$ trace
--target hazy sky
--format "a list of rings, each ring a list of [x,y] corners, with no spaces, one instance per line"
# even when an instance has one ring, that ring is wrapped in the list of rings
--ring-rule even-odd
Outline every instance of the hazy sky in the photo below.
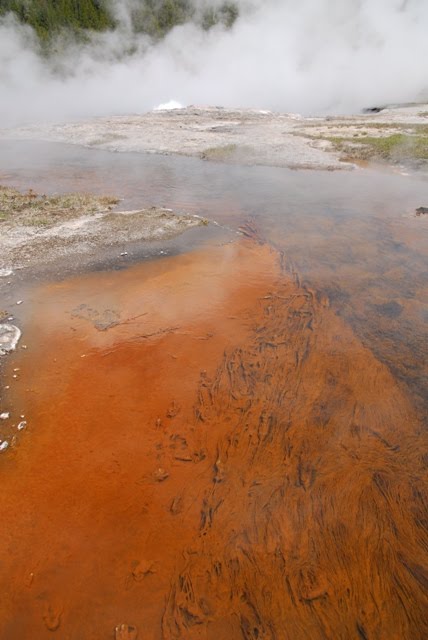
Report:
[[[80,46],[70,43],[66,46],[64,56],[49,65],[36,54],[36,39],[29,28],[19,26],[12,20],[4,20],[0,27],[0,113],[2,126],[41,120],[60,120],[97,115],[144,112],[173,99],[182,104],[217,105],[260,108],[303,113],[349,112],[380,103],[410,101],[428,98],[428,0],[241,0],[241,16],[230,31],[216,28],[207,33],[190,24],[175,28],[163,41],[154,46],[143,37],[135,38],[128,28],[127,1],[115,3],[123,25],[114,33],[95,34],[90,45]],[[132,43],[135,52],[131,57],[124,54]]]

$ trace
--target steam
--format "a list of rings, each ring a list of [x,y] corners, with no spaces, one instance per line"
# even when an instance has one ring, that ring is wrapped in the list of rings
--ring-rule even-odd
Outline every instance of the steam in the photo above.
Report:
[[[193,23],[175,27],[161,42],[153,43],[147,36],[137,36],[132,32],[130,18],[131,0],[115,3],[115,14],[120,26],[113,32],[92,34],[89,44],[77,44],[64,36],[56,43],[57,55],[50,61],[40,54],[36,37],[30,28],[19,25],[10,14],[0,24],[0,126],[11,126],[27,122],[74,119],[91,116],[124,113],[141,113],[172,101],[185,105],[222,105],[228,107],[250,107],[308,114],[355,112],[366,106],[428,99],[428,40],[426,32],[428,23],[428,1],[417,0],[240,0],[240,16],[231,30],[220,25],[206,32]]]

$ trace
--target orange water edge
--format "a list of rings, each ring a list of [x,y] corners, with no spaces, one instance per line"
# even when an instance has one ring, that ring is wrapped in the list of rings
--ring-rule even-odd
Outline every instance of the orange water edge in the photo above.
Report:
[[[15,356],[10,365],[21,370],[11,398],[17,410],[24,412],[29,425],[14,448],[0,458],[2,488],[0,637],[9,640],[57,638],[71,640],[113,638],[115,626],[122,622],[137,626],[141,639],[206,638],[210,639],[424,638],[428,636],[426,558],[426,436],[410,398],[389,371],[315,293],[300,286],[277,252],[248,240],[143,264],[122,271],[90,274],[43,286],[36,291],[25,337],[29,349]]]

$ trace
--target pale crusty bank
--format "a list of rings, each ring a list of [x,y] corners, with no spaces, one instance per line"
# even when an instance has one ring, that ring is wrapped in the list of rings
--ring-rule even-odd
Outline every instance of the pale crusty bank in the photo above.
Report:
[[[293,168],[326,170],[347,169],[368,161],[398,165],[425,170],[428,165],[428,103],[393,106],[375,106],[358,115],[344,116],[304,117],[299,115],[249,109],[227,109],[219,107],[191,107],[169,110],[160,110],[142,114],[98,118],[65,124],[37,125],[0,131],[0,138],[37,139],[76,144],[113,151],[173,154],[199,157],[206,160]]]
[[[208,161],[284,167],[294,169],[341,170],[372,163],[399,170],[428,171],[428,104],[373,107],[358,115],[344,116],[310,117],[250,109],[227,109],[219,107],[191,107],[168,110],[159,110],[139,115],[103,117],[69,123],[29,126],[13,129],[0,129],[0,139],[53,141],[119,152],[132,152],[192,156]],[[162,240],[207,222],[195,216],[175,214],[168,209],[154,208],[131,212],[112,211],[118,200],[76,195],[51,198],[31,193],[22,194],[0,187],[0,270],[49,262],[69,254],[90,254],[96,247],[115,246],[141,240]]]
[[[99,247],[111,247],[113,253],[119,254],[128,243],[139,241],[160,241],[169,239],[189,229],[208,223],[197,215],[177,214],[166,208],[154,207],[131,211],[118,211],[119,198],[76,193],[50,196],[36,193],[31,190],[23,194],[12,188],[0,186],[0,278],[7,278],[14,270],[53,262],[70,255],[91,256]]]

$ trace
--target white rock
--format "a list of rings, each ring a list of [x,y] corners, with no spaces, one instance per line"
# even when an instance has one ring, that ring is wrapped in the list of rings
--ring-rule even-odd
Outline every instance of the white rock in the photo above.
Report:
[[[0,352],[4,353],[15,350],[21,336],[21,331],[14,325],[4,323],[6,324],[0,324]]]

